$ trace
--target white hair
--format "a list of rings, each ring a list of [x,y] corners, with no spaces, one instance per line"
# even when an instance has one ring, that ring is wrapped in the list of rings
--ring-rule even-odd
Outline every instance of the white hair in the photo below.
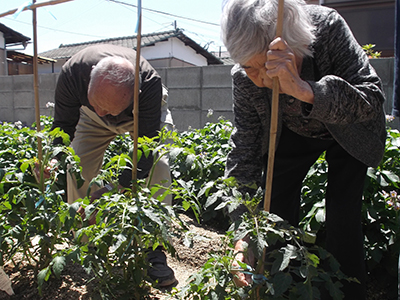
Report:
[[[231,57],[234,61],[242,64],[248,61],[254,55],[264,52],[268,49],[270,42],[275,38],[278,9],[278,0],[228,0],[225,4],[221,18],[221,31],[222,39]],[[313,56],[309,47],[315,39],[314,27],[309,17],[304,8],[307,4],[302,0],[284,0],[284,16],[282,37],[292,49],[297,57]]]
[[[99,83],[104,80],[114,86],[125,88],[132,88],[134,85],[134,67],[132,63],[126,59],[122,57],[114,56],[109,56],[111,57],[106,57],[100,60],[93,68],[90,75],[90,85]]]

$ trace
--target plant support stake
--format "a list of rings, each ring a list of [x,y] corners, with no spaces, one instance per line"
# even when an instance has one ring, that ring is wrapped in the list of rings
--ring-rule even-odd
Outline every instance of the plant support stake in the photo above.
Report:
[[[32,20],[34,47],[33,66],[34,92],[35,108],[35,112],[36,128],[37,132],[41,132],[40,115],[40,111],[39,94],[38,89],[39,85],[38,76],[38,64],[37,41],[37,15],[36,8],[32,9],[33,16]],[[40,167],[42,163],[42,142],[40,137],[37,137],[38,156],[39,166]],[[44,189],[42,178],[40,179],[41,188],[42,193]],[[35,5],[35,0],[33,2]]]
[[[134,129],[133,135],[134,143],[133,155],[132,180],[133,184],[132,189],[133,192],[136,192],[137,170],[137,159],[138,143],[139,105],[140,73],[140,59],[141,37],[141,19],[142,15],[141,8],[141,0],[138,0],[138,11],[137,30],[136,28],[137,34],[136,59],[134,85],[134,103],[133,107]]]
[[[38,74],[38,69],[37,32],[37,15],[36,8],[51,5],[53,5],[65,2],[71,1],[73,0],[56,0],[35,4],[36,0],[33,0],[31,3],[25,4],[25,6],[15,9],[13,9],[7,12],[0,14],[0,18],[6,16],[11,15],[17,12],[20,12],[31,9],[33,14],[32,20],[33,36],[33,45],[34,49],[33,64],[34,93],[35,107],[35,116],[37,132],[41,132],[40,117],[40,108],[39,93],[38,89],[39,85]],[[37,139],[39,169],[41,169],[42,159],[42,146],[41,139],[39,136]],[[40,183],[40,188],[42,192],[44,191],[43,178],[43,173],[41,173]]]
[[[279,96],[279,90],[280,90],[278,77],[274,77],[273,80],[272,106],[271,111],[270,132],[268,160],[266,182],[265,189],[264,206],[264,210],[270,212],[271,193],[272,189],[273,173],[275,155],[276,147],[276,140],[278,120]],[[276,33],[276,37],[281,37],[283,29],[284,2],[285,0],[279,0]]]
[[[272,189],[273,173],[275,155],[276,147],[276,140],[278,120],[279,96],[279,90],[280,90],[278,77],[273,77],[273,91],[272,96],[270,130],[269,147],[268,160],[265,192],[264,201],[264,210],[270,212],[271,193]],[[277,23],[276,28],[276,37],[281,37],[283,29],[284,4],[284,0],[279,0],[278,9]],[[266,249],[264,246],[263,252],[263,256],[261,261],[261,265],[258,265],[258,274],[264,274],[264,262],[266,253]],[[259,288],[257,288],[257,299],[260,299]]]

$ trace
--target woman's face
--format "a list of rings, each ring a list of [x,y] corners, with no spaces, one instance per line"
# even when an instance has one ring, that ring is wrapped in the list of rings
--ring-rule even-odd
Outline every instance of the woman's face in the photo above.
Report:
[[[267,61],[267,54],[265,53],[261,53],[253,56],[244,64],[240,66],[245,70],[245,71],[247,75],[257,87],[266,87],[272,89],[272,82],[273,82],[271,78],[267,76],[266,71],[265,64]]]

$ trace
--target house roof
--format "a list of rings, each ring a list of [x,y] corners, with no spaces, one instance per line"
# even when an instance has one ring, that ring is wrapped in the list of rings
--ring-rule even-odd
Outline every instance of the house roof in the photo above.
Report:
[[[7,58],[15,62],[20,62],[18,63],[25,62],[23,63],[33,64],[33,59],[35,58],[31,55],[26,54],[15,51],[9,50],[7,52]],[[52,59],[46,58],[44,58],[40,56],[37,57],[39,65],[40,64],[42,64],[46,63],[47,64],[54,63],[57,61]]]
[[[40,53],[40,56],[55,59],[62,59],[69,58],[81,50],[89,46],[97,44],[110,44],[136,49],[137,43],[137,35],[133,36],[129,36],[98,40],[87,42],[72,44],[61,44],[58,48]],[[194,49],[199,54],[203,55],[207,60],[208,64],[223,64],[223,62],[198,44],[183,33],[181,29],[177,29],[175,30],[141,35],[141,47],[151,46],[159,42],[166,41],[170,38],[177,38],[180,40],[186,45]]]
[[[233,65],[235,64],[234,60],[230,57],[230,53],[227,51],[218,51],[212,52],[211,53],[217,57],[222,61],[224,65]]]
[[[5,44],[8,45],[10,44],[25,43],[32,39],[29,39],[31,38],[25,36],[20,33],[15,31],[1,23],[0,24],[0,32],[3,32],[5,40]]]

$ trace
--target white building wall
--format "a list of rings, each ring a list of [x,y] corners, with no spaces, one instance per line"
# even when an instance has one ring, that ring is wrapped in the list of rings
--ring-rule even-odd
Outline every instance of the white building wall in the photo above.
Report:
[[[3,32],[0,32],[0,75],[7,75],[8,73],[7,60],[7,56],[5,48],[5,41]]]
[[[68,59],[58,59],[54,64],[54,66],[53,67],[51,63],[49,64],[39,64],[38,69],[38,73],[41,74],[56,73],[60,73],[62,67],[67,60]],[[53,69],[54,67],[54,71],[53,73]]]
[[[150,46],[141,48],[141,56],[150,61],[154,60],[154,67],[171,67],[194,66],[207,66],[207,59],[203,56],[197,53],[189,46],[185,46],[183,42],[176,38],[171,38],[164,42],[157,42],[154,46]],[[51,64],[44,64],[38,66],[38,71],[40,74],[53,73]],[[63,65],[68,59],[58,59],[54,66],[54,73],[59,73]]]
[[[153,46],[141,48],[141,55],[148,60],[161,59],[174,58],[185,62],[191,65],[196,66],[207,66],[207,62],[206,58],[201,55],[197,53],[190,47],[184,45],[184,43],[177,38],[171,38],[164,42],[158,42]]]
[[[2,32],[0,32],[0,49],[5,49],[5,44],[4,33]]]

